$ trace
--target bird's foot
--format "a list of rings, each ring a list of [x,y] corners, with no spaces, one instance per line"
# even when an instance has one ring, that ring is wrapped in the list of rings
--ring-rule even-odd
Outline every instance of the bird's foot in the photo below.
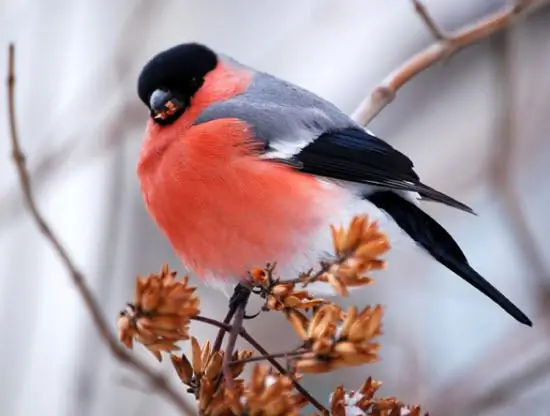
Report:
[[[239,283],[235,288],[233,293],[229,301],[229,309],[232,311],[236,311],[238,307],[247,305],[251,292],[251,288],[245,283]]]
[[[246,283],[241,282],[235,287],[234,292],[229,301],[229,311],[235,311],[242,305],[244,309],[248,303],[251,293],[254,293],[253,288]],[[261,310],[256,313],[249,315],[245,313],[243,317],[244,320],[250,320],[255,318],[261,314]]]
[[[256,313],[251,315],[245,314],[243,318],[245,320],[249,320],[254,319],[259,316],[262,311],[263,310],[261,310]]]

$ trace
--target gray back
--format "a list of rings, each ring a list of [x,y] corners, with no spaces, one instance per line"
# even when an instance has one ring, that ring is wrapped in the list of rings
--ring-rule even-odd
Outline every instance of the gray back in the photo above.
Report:
[[[243,120],[253,127],[257,139],[262,140],[274,150],[269,156],[280,158],[290,157],[294,155],[324,132],[349,127],[360,127],[345,114],[334,105],[309,91],[265,73],[255,71],[250,87],[245,92],[228,100],[213,104],[203,111],[194,123],[199,124],[219,118],[237,118]],[[229,65],[251,69],[230,58],[222,55],[224,61]]]

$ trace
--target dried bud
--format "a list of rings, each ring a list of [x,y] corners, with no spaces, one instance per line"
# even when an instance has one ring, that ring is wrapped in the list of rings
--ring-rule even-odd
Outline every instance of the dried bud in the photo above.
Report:
[[[248,386],[245,387],[243,395],[241,399],[241,414],[281,416],[299,416],[301,408],[307,404],[302,395],[295,393],[292,381],[289,377],[274,373],[269,370],[267,366],[257,365],[254,369]]]
[[[177,342],[189,338],[188,329],[191,318],[199,313],[199,300],[195,292],[197,288],[188,286],[188,280],[187,275],[180,280],[176,279],[177,273],[164,264],[159,274],[150,274],[147,278],[138,278],[136,282],[135,299],[133,304],[129,304],[127,308],[122,312],[118,322],[119,338],[128,348],[132,348],[134,339],[143,344],[157,359],[162,360],[161,352],[170,352],[179,350]]]
[[[267,284],[268,282],[268,274],[266,270],[258,268],[254,268],[249,272],[251,279],[254,284],[259,285]]]
[[[385,262],[378,257],[389,251],[390,245],[387,236],[379,230],[377,222],[368,223],[367,217],[363,216],[353,218],[346,232],[343,227],[337,228],[332,226],[334,249],[339,260],[333,264],[327,271],[320,276],[318,280],[330,283],[338,294],[347,296],[347,288],[370,284],[372,279],[362,274],[385,267]]]
[[[379,345],[371,340],[381,334],[381,324],[382,308],[378,306],[365,308],[360,312],[352,305],[345,314],[337,305],[327,304],[318,309],[306,326],[296,315],[289,316],[294,327],[300,336],[305,342],[305,352],[293,360],[296,371],[304,373],[319,373],[331,371],[339,368],[359,365],[375,362],[379,359],[378,355]]]
[[[309,319],[305,315],[298,311],[291,310],[285,315],[298,335],[303,341],[308,341],[309,337],[308,333],[306,329],[307,329],[309,323]]]
[[[118,321],[118,328],[119,338],[124,345],[128,348],[133,349],[133,331],[131,319],[127,316],[122,313]]]
[[[296,283],[292,282],[288,282],[284,283],[279,283],[272,285],[267,285],[263,287],[264,291],[267,293],[265,307],[270,310],[286,311],[295,310],[302,310],[306,311],[323,304],[327,302],[325,300],[311,296],[307,290],[300,289],[296,289]]]
[[[233,415],[231,409],[236,406],[230,398],[232,392],[225,388],[225,381],[222,376],[222,366],[224,353],[220,351],[212,351],[209,340],[201,347],[196,337],[191,337],[191,360],[183,354],[181,357],[171,356],[172,363],[181,381],[188,387],[187,391],[193,394],[198,402],[198,406],[202,413],[209,416],[218,415]],[[253,354],[251,350],[234,351],[232,358],[233,363],[229,365],[232,374],[235,391],[240,396],[244,390],[244,384],[242,380],[237,379],[243,371],[245,363],[240,361],[250,358]]]
[[[244,360],[246,360],[253,356],[253,351],[243,350],[241,351],[237,351],[233,354],[232,361],[235,363],[230,365],[230,367],[233,378],[236,378],[240,376],[244,370],[245,364]]]
[[[173,355],[170,357],[173,366],[175,369],[180,379],[184,384],[189,385],[191,381],[193,374],[193,370],[191,365],[189,361],[185,355],[178,357]]]
[[[348,288],[371,284],[373,279],[363,274],[386,267],[384,260],[378,258],[389,250],[390,246],[387,236],[379,230],[377,221],[369,223],[366,216],[357,216],[351,221],[347,230],[343,227],[331,227],[334,246],[336,257],[333,261],[321,263],[321,270],[313,275],[311,271],[302,275],[299,279],[305,286],[312,282],[324,282],[330,284],[339,296],[348,296]]]

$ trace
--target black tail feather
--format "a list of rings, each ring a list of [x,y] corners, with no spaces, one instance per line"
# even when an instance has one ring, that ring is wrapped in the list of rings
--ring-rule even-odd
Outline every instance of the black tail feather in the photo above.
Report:
[[[434,257],[438,261],[491,299],[518,321],[532,327],[532,321],[507,298],[490,283],[486,280],[469,265],[466,257],[458,245],[447,231],[432,218],[412,203],[402,198],[398,195],[390,191],[382,191],[365,197],[379,208],[387,212],[408,235]]]
[[[424,184],[421,183],[417,184],[418,192],[423,199],[436,202],[441,203],[474,215],[477,215],[475,211],[471,207],[443,193],[432,188]]]
[[[418,191],[423,200],[436,202],[438,203],[442,203],[449,206],[463,211],[471,214],[477,216],[477,214],[471,207],[446,195],[431,188],[426,185],[422,184],[422,186],[427,188],[434,192],[428,192],[425,190]]]

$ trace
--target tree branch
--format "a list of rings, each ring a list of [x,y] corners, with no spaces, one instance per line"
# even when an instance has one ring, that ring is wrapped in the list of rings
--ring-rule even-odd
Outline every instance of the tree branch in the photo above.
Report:
[[[290,358],[297,357],[304,354],[304,350],[299,350],[297,351],[290,351],[279,353],[275,353],[265,356],[263,355],[255,356],[245,359],[232,361],[228,364],[232,365],[239,364],[244,364],[254,362],[267,361],[265,360],[281,358],[286,359]]]
[[[369,96],[364,99],[353,113],[351,118],[363,125],[367,125],[384,108],[394,100],[398,91],[402,87],[415,76],[428,68],[465,48],[486,38],[512,24],[520,14],[528,14],[541,7],[549,4],[550,0],[520,0],[515,5],[507,7],[457,31],[444,35],[435,23],[423,5],[417,1],[413,0],[416,10],[438,40],[412,57],[383,80],[381,84],[374,89]]]
[[[424,22],[432,34],[434,38],[441,41],[445,40],[449,40],[448,36],[441,30],[435,21],[430,14],[428,10],[424,4],[419,0],[412,0],[416,11]]]
[[[39,230],[52,246],[54,250],[67,270],[71,279],[91,316],[93,322],[99,333],[102,340],[106,343],[114,357],[122,363],[132,368],[143,375],[151,384],[156,391],[170,399],[175,406],[185,414],[189,415],[196,414],[180,393],[170,386],[167,379],[128,353],[119,343],[117,339],[112,333],[106,320],[102,313],[99,305],[88,286],[83,275],[72,260],[67,250],[63,246],[54,232],[44,218],[35,201],[31,185],[30,177],[26,165],[25,157],[20,145],[16,120],[15,107],[15,46],[10,43],[9,50],[7,85],[8,95],[8,111],[9,125],[12,149],[12,157],[16,166],[23,194],[24,201]]]

